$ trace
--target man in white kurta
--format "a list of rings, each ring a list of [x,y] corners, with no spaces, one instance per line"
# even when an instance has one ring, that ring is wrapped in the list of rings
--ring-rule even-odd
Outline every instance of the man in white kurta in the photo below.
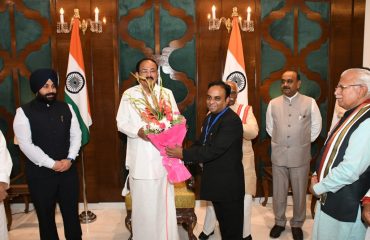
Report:
[[[7,196],[6,190],[9,188],[9,180],[12,167],[12,161],[10,155],[6,146],[6,141],[1,131],[0,132],[0,239],[5,240],[9,239],[8,238],[7,221],[4,206],[3,201]]]
[[[349,69],[342,73],[338,86],[336,87],[335,94],[339,106],[344,108],[346,111],[336,127],[331,131],[319,156],[316,171],[317,175],[312,176],[310,190],[314,194],[320,197],[320,203],[317,204],[313,231],[313,239],[324,240],[345,240],[349,239],[358,240],[364,240],[366,229],[365,225],[361,220],[361,199],[370,188],[370,150],[369,146],[370,138],[370,72],[363,69]]]
[[[131,215],[133,239],[138,240],[179,240],[174,199],[174,186],[167,179],[167,173],[162,163],[162,158],[159,152],[146,136],[143,129],[147,124],[141,118],[132,101],[144,98],[143,93],[148,94],[148,84],[144,81],[140,81],[140,84],[125,91],[122,97],[116,119],[118,130],[128,136],[127,137],[126,167],[129,171],[129,183],[132,200],[132,217]],[[153,59],[142,59],[137,65],[136,71],[140,76],[145,77],[147,81],[156,82],[158,78],[158,65]],[[172,112],[178,112],[177,105],[172,93],[169,89],[162,88],[164,95],[168,97],[172,107]],[[156,84],[153,91],[158,95],[161,88]]]

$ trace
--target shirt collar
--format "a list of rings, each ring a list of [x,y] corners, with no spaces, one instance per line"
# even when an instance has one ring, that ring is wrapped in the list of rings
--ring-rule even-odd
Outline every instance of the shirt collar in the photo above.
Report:
[[[291,97],[289,97],[285,95],[284,96],[285,98],[289,100],[289,102],[293,102],[291,101],[297,96],[299,92],[297,90],[296,94]]]

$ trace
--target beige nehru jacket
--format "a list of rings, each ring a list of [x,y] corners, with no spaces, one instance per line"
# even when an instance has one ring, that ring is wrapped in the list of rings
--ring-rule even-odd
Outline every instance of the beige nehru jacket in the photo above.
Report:
[[[319,110],[315,101],[310,97],[298,93],[291,98],[282,95],[270,101],[266,115],[266,128],[271,137],[271,151],[272,149],[271,159],[272,163],[279,166],[294,167],[298,167],[308,163],[311,158],[311,142],[315,140],[321,131],[321,116]],[[268,126],[270,122],[273,126]]]

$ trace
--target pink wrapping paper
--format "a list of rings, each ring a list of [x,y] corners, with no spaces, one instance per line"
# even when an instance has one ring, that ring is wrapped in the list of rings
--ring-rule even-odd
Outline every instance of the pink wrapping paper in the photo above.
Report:
[[[170,182],[173,183],[183,182],[191,177],[190,173],[181,160],[176,158],[171,158],[166,155],[165,148],[167,146],[173,146],[177,145],[181,146],[187,131],[185,121],[183,123],[177,124],[166,130],[158,134],[149,134],[147,135],[150,140],[155,147],[159,150],[162,157],[163,157],[162,162],[168,173],[167,177]]]

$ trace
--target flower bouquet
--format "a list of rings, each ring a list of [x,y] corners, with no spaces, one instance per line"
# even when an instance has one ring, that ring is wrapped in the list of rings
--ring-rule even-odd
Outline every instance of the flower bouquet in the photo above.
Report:
[[[140,84],[139,80],[147,82],[149,90],[149,95],[145,93],[143,89],[141,89],[143,98],[139,99],[129,98],[134,107],[141,117],[142,120],[147,123],[144,129],[145,133],[152,143],[159,151],[162,157],[162,163],[166,170],[168,180],[172,183],[176,183],[184,181],[190,178],[191,174],[180,159],[167,157],[165,150],[166,146],[170,146],[181,145],[187,132],[186,125],[186,119],[178,112],[173,112],[169,96],[160,85],[159,95],[155,93],[154,88],[155,84],[150,82],[145,78],[142,77],[137,74],[132,74]]]

